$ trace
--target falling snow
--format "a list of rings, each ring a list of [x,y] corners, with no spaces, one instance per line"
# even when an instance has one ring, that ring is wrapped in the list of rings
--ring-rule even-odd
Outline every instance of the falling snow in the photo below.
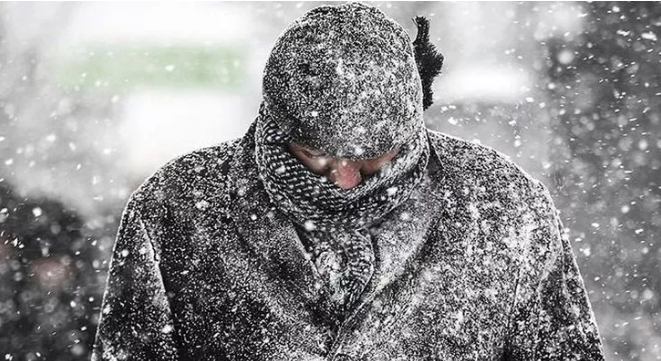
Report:
[[[245,142],[228,140],[243,135],[258,114],[261,97],[259,77],[278,35],[314,3],[212,4],[76,4],[0,4],[0,244],[0,358],[6,360],[89,360],[97,340],[97,359],[147,359],[147,350],[167,360],[183,354],[193,359],[213,359],[209,354],[235,359],[325,360],[332,353],[356,360],[437,359],[495,359],[508,347],[511,359],[536,359],[532,351],[570,360],[568,348],[595,355],[598,333],[608,360],[661,360],[661,137],[661,6],[657,3],[392,3],[373,4],[400,23],[413,39],[418,29],[410,20],[419,14],[431,20],[430,39],[448,60],[433,86],[434,104],[423,112],[435,158],[416,191],[382,220],[365,228],[359,239],[374,239],[374,272],[348,323],[338,322],[336,301],[344,299],[342,280],[348,271],[344,236],[314,239],[324,228],[312,221],[290,227],[278,206],[259,187],[262,178],[253,172]],[[375,153],[360,142],[369,137],[386,139],[394,128],[383,110],[357,106],[355,114],[380,115],[376,125],[350,123],[351,116],[336,114],[342,127],[317,144],[343,136],[351,139],[341,151],[360,158]],[[349,84],[377,71],[357,73],[350,62],[328,59],[335,81]],[[393,86],[355,93],[363,105],[403,89]],[[300,111],[316,121],[324,119],[328,104],[320,102]],[[395,97],[393,112],[416,113],[414,104]],[[380,197],[399,197],[402,188],[385,187]],[[332,98],[337,94],[310,79],[310,86]],[[397,174],[397,160],[383,169]],[[288,168],[279,166],[273,172],[286,177]]]

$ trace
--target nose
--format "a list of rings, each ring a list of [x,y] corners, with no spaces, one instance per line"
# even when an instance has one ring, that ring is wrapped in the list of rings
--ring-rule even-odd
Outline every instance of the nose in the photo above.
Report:
[[[330,171],[329,170],[328,178],[338,186],[344,189],[350,189],[357,186],[362,180],[360,169],[360,164],[357,162],[341,158],[332,161],[329,167]]]

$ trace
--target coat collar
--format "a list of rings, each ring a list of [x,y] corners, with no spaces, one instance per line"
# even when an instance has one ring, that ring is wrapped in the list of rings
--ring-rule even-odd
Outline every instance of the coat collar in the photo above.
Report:
[[[261,183],[254,157],[254,141],[255,121],[237,146],[232,158],[228,174],[230,185],[230,202],[229,213],[246,244],[262,261],[272,266],[272,270],[297,290],[297,294],[311,304],[324,305],[324,298],[320,292],[323,282],[297,234],[292,223],[286,217],[270,200]],[[407,267],[419,252],[427,237],[429,229],[438,218],[438,213],[425,208],[436,198],[439,202],[432,209],[443,209],[443,199],[437,196],[443,192],[437,189],[438,184],[442,184],[442,165],[436,151],[433,147],[434,142],[430,142],[430,181],[417,194],[417,200],[412,198],[389,214],[389,222],[383,222],[375,238],[375,254],[377,261],[375,273],[358,301],[353,313],[347,317],[347,322],[364,306],[370,302]],[[396,237],[379,236],[379,234],[390,234]]]
[[[248,249],[258,257],[256,261],[267,266],[272,273],[292,286],[294,290],[293,296],[301,297],[312,305],[317,305],[328,312],[328,308],[324,308],[320,290],[322,285],[322,280],[299,238],[293,225],[286,217],[270,200],[262,185],[258,173],[254,155],[254,141],[255,123],[253,123],[246,134],[237,145],[233,155],[228,173],[230,197],[229,214]]]

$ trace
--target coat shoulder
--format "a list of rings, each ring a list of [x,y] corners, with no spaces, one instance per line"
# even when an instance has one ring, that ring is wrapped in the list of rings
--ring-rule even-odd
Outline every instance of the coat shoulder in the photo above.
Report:
[[[228,174],[237,146],[241,142],[239,138],[208,147],[199,149],[180,156],[168,162],[143,182],[139,188],[133,193],[129,202],[129,206],[133,205],[144,213],[149,214],[165,207],[175,209],[190,206],[200,209],[216,206],[226,206],[219,200],[227,194],[229,180]]]
[[[437,132],[430,132],[430,141],[435,150],[442,168],[442,183],[447,195],[450,217],[461,226],[456,233],[464,235],[460,238],[478,248],[488,249],[492,246],[506,254],[525,263],[543,268],[559,250],[558,226],[556,222],[557,212],[547,188],[513,162],[505,155],[491,148]]]
[[[488,190],[486,193],[505,198],[509,201],[513,201],[517,198],[524,198],[535,197],[542,201],[552,203],[550,194],[541,181],[537,180],[515,163],[506,155],[490,147],[468,141],[436,131],[428,130],[430,141],[443,168],[443,175],[455,184],[468,188],[472,191]]]

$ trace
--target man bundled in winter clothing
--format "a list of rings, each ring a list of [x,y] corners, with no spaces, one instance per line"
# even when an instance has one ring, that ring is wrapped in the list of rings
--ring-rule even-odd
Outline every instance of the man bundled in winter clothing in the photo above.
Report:
[[[114,250],[93,359],[99,360],[603,360],[603,351],[594,317],[569,243],[547,190],[515,165],[491,149],[426,129],[422,110],[431,104],[430,85],[443,60],[429,43],[427,20],[417,17],[418,35],[413,43],[403,28],[373,7],[352,3],[315,8],[293,23],[279,38],[266,65],[263,86],[264,97],[258,116],[243,138],[182,156],[163,167],[133,194],[124,214]]]

